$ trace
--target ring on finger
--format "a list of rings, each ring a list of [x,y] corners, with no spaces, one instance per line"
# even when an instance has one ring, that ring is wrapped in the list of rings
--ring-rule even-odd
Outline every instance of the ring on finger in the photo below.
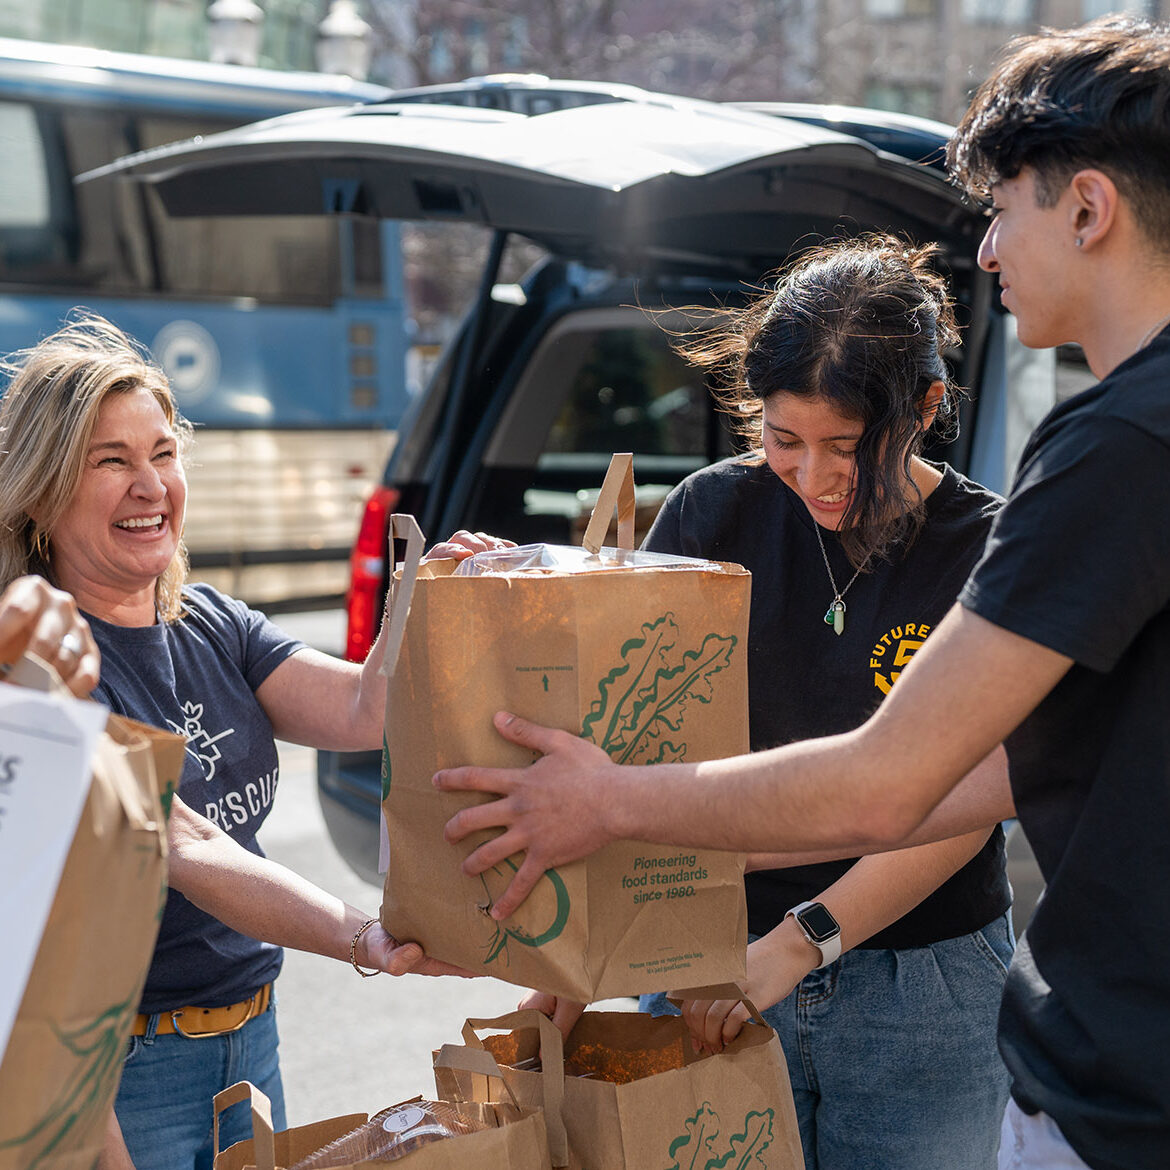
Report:
[[[68,632],[62,638],[59,644],[59,653],[67,654],[71,657],[78,658],[81,656],[83,649],[83,644],[78,635],[72,632]]]

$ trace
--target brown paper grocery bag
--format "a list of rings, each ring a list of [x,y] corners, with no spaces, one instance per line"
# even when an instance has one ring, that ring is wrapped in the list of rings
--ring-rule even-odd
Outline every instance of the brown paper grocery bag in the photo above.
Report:
[[[484,1047],[502,1069],[505,1083],[522,1106],[545,1106],[550,1119],[555,1109],[547,1087],[563,1077],[559,1095],[571,1170],[803,1170],[803,1157],[786,1063],[778,1038],[765,1024],[749,1022],[721,1054],[694,1054],[685,1024],[678,1016],[653,1017],[639,1013],[586,1011],[562,1045],[558,1030],[535,1026],[530,1012],[512,1013],[493,1020],[467,1020],[463,1034],[468,1051]],[[436,1069],[437,1089],[479,1098],[484,1086],[468,1074]],[[447,1070],[456,1063],[447,1055]]]
[[[617,567],[595,572],[524,572],[482,576],[455,575],[453,560],[416,566],[422,539],[411,517],[395,517],[395,533],[414,532],[414,552],[397,575],[391,598],[388,657],[393,663],[388,689],[383,770],[383,809],[390,856],[380,919],[394,936],[416,940],[433,956],[504,980],[581,1000],[744,979],[746,928],[742,855],[623,842],[611,844],[587,860],[549,871],[514,917],[498,923],[487,913],[521,860],[514,857],[478,878],[463,876],[459,863],[485,836],[449,846],[442,829],[454,812],[485,797],[437,792],[431,783],[434,771],[455,765],[523,766],[532,756],[499,737],[490,720],[500,708],[591,738],[622,763],[713,760],[747,751],[746,643],[750,577],[740,566],[647,568]],[[586,544],[596,552],[615,504],[619,504],[619,545],[632,542],[633,480],[627,455],[605,483]]]
[[[391,1161],[375,1163],[415,1170],[551,1170],[543,1118],[539,1111],[501,1103],[465,1102],[454,1106],[462,1115],[488,1125],[484,1130],[431,1143]],[[239,1082],[215,1096],[215,1147],[219,1150],[218,1125],[220,1112],[238,1101],[251,1101],[254,1137],[215,1155],[214,1170],[287,1170],[331,1142],[346,1135],[368,1119],[365,1113],[349,1115],[273,1133],[269,1101],[259,1089],[247,1082]],[[347,1165],[338,1170],[352,1170]]]
[[[93,757],[90,787],[0,1068],[0,1170],[90,1170],[102,1149],[109,1112],[117,1090],[128,1037],[151,958],[166,891],[166,828],[164,808],[177,786],[184,754],[184,738],[111,715]]]
[[[539,1109],[543,1112],[551,1165],[559,1170],[570,1165],[569,1145],[563,1119],[564,1074],[559,1065],[550,1061],[542,1073],[539,1069],[535,1074],[542,1082],[539,1087],[527,1086],[527,1098],[523,1103],[513,1090],[508,1078],[491,1054],[476,1039],[474,1043],[464,1046],[446,1044],[432,1056],[437,1095],[443,1101],[496,1103],[506,1094],[506,1104],[519,1108]],[[505,1018],[534,1029],[538,1033],[540,1050],[561,1052],[561,1035],[548,1017],[538,1012],[529,1010],[512,1014]]]

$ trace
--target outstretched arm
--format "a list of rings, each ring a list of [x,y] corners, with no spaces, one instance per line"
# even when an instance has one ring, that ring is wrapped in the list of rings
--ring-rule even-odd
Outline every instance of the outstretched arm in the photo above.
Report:
[[[581,1016],[587,1008],[587,1004],[550,994],[533,990],[526,993],[519,1003],[517,1010],[535,1009],[548,1016],[566,1040]]]
[[[995,824],[1015,816],[1015,807],[1010,788],[1006,752],[1000,744],[953,788],[911,834],[891,848],[904,848],[940,841]],[[831,848],[817,851],[778,853],[750,853],[747,859],[746,870],[775,869],[856,857],[857,849]],[[881,852],[875,846],[869,852]]]
[[[893,848],[912,834],[951,789],[1007,736],[1069,669],[1071,659],[999,627],[956,605],[902,674],[897,686],[866,725],[849,733],[722,761],[625,768],[614,765],[599,749],[567,733],[545,730],[520,720],[496,719],[505,738],[547,754],[527,769],[460,768],[438,773],[434,781],[440,789],[497,793],[501,799],[462,810],[448,823],[447,838],[455,842],[476,831],[500,828],[502,832],[471,853],[464,863],[466,873],[479,873],[514,853],[526,854],[519,871],[491,912],[502,919],[514,911],[547,868],[573,861],[616,838],[760,852],[798,852],[844,848],[854,855]]]
[[[170,850],[169,884],[206,912],[242,934],[282,946],[312,952],[349,962],[351,941],[369,916],[326,892],[280,864],[251,853],[175,797],[167,827]],[[466,971],[426,957],[418,943],[400,944],[376,922],[358,940],[355,957],[359,965],[395,974],[466,975]]]

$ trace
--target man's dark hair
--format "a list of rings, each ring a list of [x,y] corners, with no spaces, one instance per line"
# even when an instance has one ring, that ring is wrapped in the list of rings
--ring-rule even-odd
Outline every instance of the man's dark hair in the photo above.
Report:
[[[1139,225],[1158,248],[1170,250],[1170,26],[1114,14],[1070,30],[1049,30],[1011,40],[993,74],[981,85],[948,147],[948,164],[955,179],[976,197],[986,199],[997,182],[1016,177],[1025,166],[1035,174],[1037,199],[1041,206],[1054,206],[1073,175],[1082,168],[1096,168],[1108,174],[1131,205]]]

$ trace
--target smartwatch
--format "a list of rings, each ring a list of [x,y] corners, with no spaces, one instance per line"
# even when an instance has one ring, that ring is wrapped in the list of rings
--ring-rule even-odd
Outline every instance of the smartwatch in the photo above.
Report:
[[[838,959],[841,954],[841,928],[831,913],[822,903],[814,901],[806,901],[787,911],[785,918],[792,916],[808,941],[820,951],[821,961],[815,969],[826,967]]]

